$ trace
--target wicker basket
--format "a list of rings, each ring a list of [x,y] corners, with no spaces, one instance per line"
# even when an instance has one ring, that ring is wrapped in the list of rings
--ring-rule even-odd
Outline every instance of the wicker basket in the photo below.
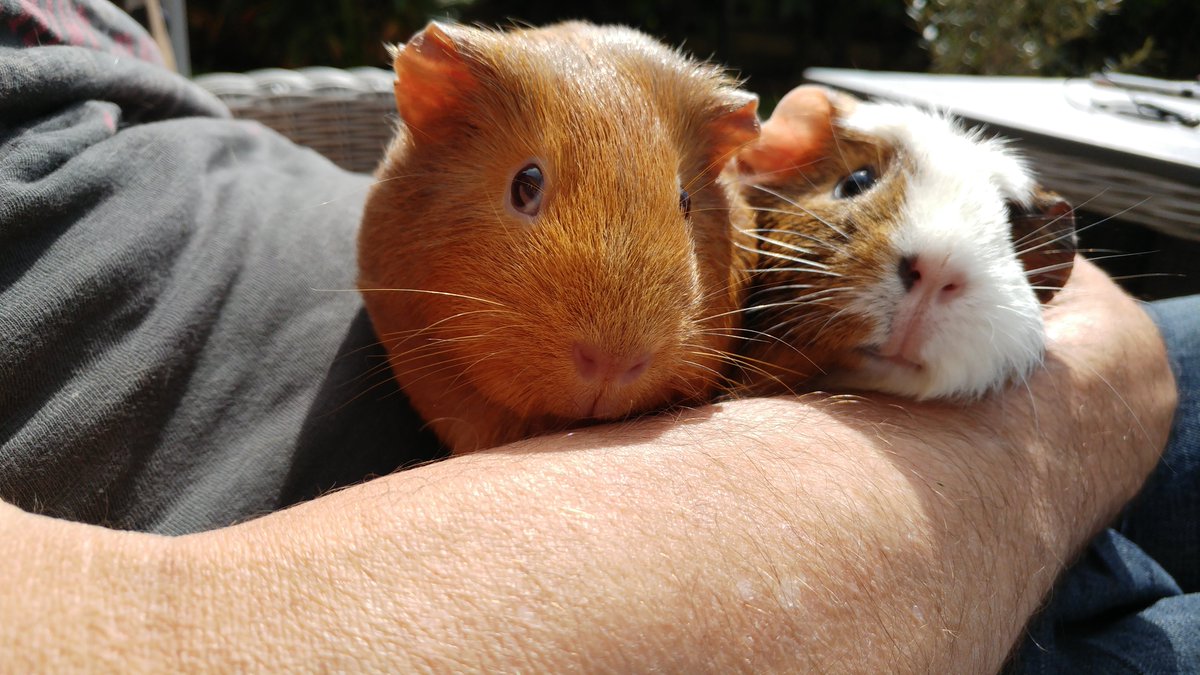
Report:
[[[240,73],[216,73],[195,77],[195,82],[221,99],[237,117],[256,120],[281,133],[297,143],[315,149],[345,169],[360,172],[370,172],[374,170],[394,132],[396,115],[393,85],[394,76],[390,71],[377,68],[338,69],[325,67],[315,67],[298,70],[269,69]]]

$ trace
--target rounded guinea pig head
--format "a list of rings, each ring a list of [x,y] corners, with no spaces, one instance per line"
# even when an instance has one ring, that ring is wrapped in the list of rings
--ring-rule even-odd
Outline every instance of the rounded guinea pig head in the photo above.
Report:
[[[522,418],[560,420],[609,419],[707,393],[717,385],[745,275],[730,219],[750,219],[731,181],[720,178],[738,148],[757,136],[756,99],[717,69],[688,59],[633,30],[570,23],[548,28],[498,32],[434,23],[394,52],[397,102],[403,126],[377,174],[360,233],[360,286],[376,329],[391,352],[393,370],[419,408],[428,396],[412,384],[423,379],[445,379],[449,398],[468,390]]]
[[[1075,248],[1072,208],[1056,196],[1039,188],[1023,163],[1000,142],[966,131],[947,117],[904,106],[863,102],[815,87],[802,87],[786,96],[763,127],[762,138],[739,156],[749,200],[757,211],[758,260],[748,303],[747,327],[769,336],[751,348],[751,356],[770,365],[749,379],[787,383],[818,376],[820,384],[885,391],[918,398],[980,395],[1012,378],[1023,377],[1039,364],[1044,351],[1044,333],[1039,302],[1047,301],[1068,277]]]

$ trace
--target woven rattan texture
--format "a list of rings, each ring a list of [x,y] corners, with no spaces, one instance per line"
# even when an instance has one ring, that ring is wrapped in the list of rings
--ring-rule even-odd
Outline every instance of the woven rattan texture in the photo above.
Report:
[[[360,172],[371,172],[376,167],[394,131],[396,119],[392,72],[377,68],[340,69],[316,67],[298,70],[269,69],[240,73],[215,73],[196,77],[195,81],[224,101],[236,117],[256,120],[286,136],[297,143],[314,149],[345,169]]]

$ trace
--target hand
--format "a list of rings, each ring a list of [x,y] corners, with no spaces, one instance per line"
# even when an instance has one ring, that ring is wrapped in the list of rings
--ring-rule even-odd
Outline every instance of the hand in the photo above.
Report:
[[[1156,464],[1168,438],[1177,400],[1176,386],[1157,327],[1142,308],[1095,265],[1078,257],[1069,283],[1045,311],[1049,350],[1046,370],[1041,379],[1043,430],[1057,432],[1055,440],[1062,449],[1077,448],[1077,454],[1066,453],[1062,460],[1082,462],[1080,479],[1093,475],[1107,486],[1122,486],[1119,490],[1097,492],[1094,496],[1103,503],[1095,516],[1106,524],[1135,493]],[[1045,425],[1046,414],[1072,416],[1093,421],[1092,434],[1103,437],[1103,442],[1083,447],[1070,424]],[[1058,478],[1070,484],[1070,476],[1058,467],[1045,467]],[[1090,510],[1061,515],[1069,520]]]

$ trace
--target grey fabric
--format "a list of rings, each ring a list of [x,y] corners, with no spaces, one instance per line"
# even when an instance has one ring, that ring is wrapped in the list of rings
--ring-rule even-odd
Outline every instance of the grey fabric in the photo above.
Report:
[[[274,510],[327,488],[437,455],[438,449],[393,385],[356,293],[318,290],[354,288],[354,236],[370,177],[347,173],[257,124],[228,120],[221,104],[190,83],[146,62],[79,47],[53,46],[18,49],[0,47],[0,498],[30,511],[121,528],[177,534],[217,527]]]

